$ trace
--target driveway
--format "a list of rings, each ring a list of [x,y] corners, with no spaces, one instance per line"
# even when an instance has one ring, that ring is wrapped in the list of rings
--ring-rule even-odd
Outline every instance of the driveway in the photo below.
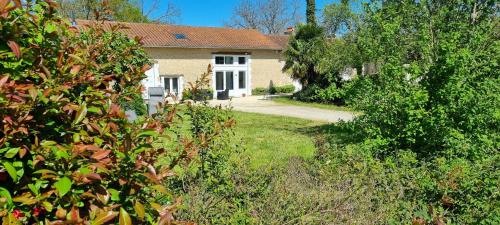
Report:
[[[329,110],[310,107],[286,105],[284,104],[276,103],[271,100],[264,99],[263,96],[248,96],[250,97],[234,98],[231,100],[213,100],[209,102],[211,106],[216,106],[220,105],[225,106],[232,106],[234,110],[238,111],[284,116],[293,117],[317,121],[332,122],[337,122],[341,120],[346,121],[352,120],[355,116],[352,112]]]

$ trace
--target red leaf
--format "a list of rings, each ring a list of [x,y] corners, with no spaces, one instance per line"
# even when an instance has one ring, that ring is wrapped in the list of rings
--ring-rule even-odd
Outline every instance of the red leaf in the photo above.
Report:
[[[128,181],[122,178],[119,179],[119,184],[121,185],[125,185],[127,182]]]
[[[75,65],[71,68],[70,72],[73,76],[74,75],[78,73],[81,69],[81,66],[79,65]]]
[[[87,174],[86,177],[91,180],[102,180],[101,176],[99,174],[93,173],[89,173],[91,174]]]
[[[105,158],[109,155],[111,151],[109,150],[101,150],[103,151],[98,151],[91,156],[93,159],[100,160]]]
[[[6,7],[9,2],[8,0],[0,0],[0,10],[2,10]]]
[[[3,76],[0,80],[0,88],[6,83],[9,77],[7,76]]]
[[[18,59],[21,57],[21,53],[19,45],[16,42],[12,41],[8,41],[7,44]]]

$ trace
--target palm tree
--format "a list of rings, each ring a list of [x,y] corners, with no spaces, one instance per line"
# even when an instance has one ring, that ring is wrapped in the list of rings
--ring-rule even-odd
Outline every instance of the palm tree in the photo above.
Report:
[[[299,81],[305,87],[309,84],[320,80],[320,74],[317,69],[316,66],[321,57],[322,51],[326,50],[326,42],[323,29],[314,24],[307,24],[303,25],[299,25],[295,34],[290,39],[288,47],[283,53],[285,60],[285,64],[282,70],[290,75],[294,79]]]

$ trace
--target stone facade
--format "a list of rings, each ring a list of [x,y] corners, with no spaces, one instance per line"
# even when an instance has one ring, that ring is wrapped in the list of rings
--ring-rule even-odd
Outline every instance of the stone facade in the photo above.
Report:
[[[208,65],[213,63],[213,54],[222,52],[227,53],[246,53],[250,54],[251,84],[251,89],[259,87],[267,88],[271,82],[276,86],[292,84],[292,79],[286,74],[281,71],[285,62],[281,58],[281,52],[276,50],[238,50],[216,49],[186,48],[145,48],[152,59],[158,63],[160,76],[183,76],[183,87],[187,87],[188,82],[194,82],[200,75],[206,71]]]

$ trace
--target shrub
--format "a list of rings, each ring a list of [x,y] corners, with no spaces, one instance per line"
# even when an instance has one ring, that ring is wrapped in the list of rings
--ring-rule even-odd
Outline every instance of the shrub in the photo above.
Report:
[[[183,100],[190,100],[199,101],[212,100],[213,98],[213,90],[211,89],[203,89],[196,93],[193,93],[191,89],[185,89],[183,93]]]
[[[272,86],[269,88],[256,88],[252,90],[252,95],[256,95],[275,94],[282,94],[293,93],[295,90],[295,86],[291,85],[284,85],[282,86]]]
[[[147,114],[147,107],[145,102],[141,94],[134,94],[136,95],[132,95],[129,99],[123,99],[119,100],[119,105],[125,110],[130,110],[135,111],[135,113],[139,116],[143,116]]]
[[[258,88],[260,87],[253,89],[252,91],[252,95],[264,95],[269,93],[268,89],[264,88]]]
[[[107,33],[99,23],[81,30],[80,35],[65,21],[56,16],[56,5],[51,1],[24,5],[14,1],[6,1],[7,7],[2,9],[0,20],[2,41],[0,49],[0,116],[2,123],[0,130],[0,216],[4,223],[15,224],[102,224],[107,223],[134,224],[163,224],[173,220],[172,215],[178,202],[161,184],[165,178],[175,176],[174,169],[189,164],[204,141],[191,141],[199,137],[176,131],[176,108],[161,108],[155,118],[145,118],[133,123],[128,122],[119,103],[141,93],[141,82],[149,62],[138,40],[131,40],[119,32],[120,26],[115,26]],[[169,164],[159,164],[156,159],[164,157],[171,159]],[[163,148],[164,141],[170,141],[171,148]]]
[[[328,103],[343,104],[344,92],[342,89],[338,88],[335,83],[334,83],[329,86],[325,88],[321,88],[321,87],[315,84],[310,85],[298,92],[294,93],[293,97],[299,101],[310,102]]]
[[[194,83],[192,82],[188,82],[188,84],[190,88],[184,90],[183,95],[183,99],[188,100],[201,101],[205,102],[205,101],[213,99],[213,89],[211,89],[210,84],[210,78],[212,70],[211,65],[209,64],[206,72],[201,75]]]
[[[285,85],[281,86],[277,86],[273,88],[275,88],[275,93],[280,93],[284,94],[289,93],[293,93],[295,90],[295,86],[293,85]]]
[[[397,213],[393,215],[392,222],[397,224],[412,220],[414,224],[499,224],[498,202],[498,184],[500,179],[498,171],[499,137],[498,103],[500,99],[498,34],[493,31],[497,24],[496,6],[494,1],[485,1],[479,18],[474,15],[476,4],[468,1],[442,2],[444,4],[427,1],[423,4],[407,1],[382,2],[367,13],[364,19],[366,26],[359,36],[359,44],[368,62],[380,62],[381,70],[371,78],[360,78],[347,85],[353,107],[364,112],[349,125],[365,140],[355,146],[381,163],[381,170],[392,171],[391,176],[401,177],[401,182],[406,188]],[[432,26],[420,22],[427,19]]]

